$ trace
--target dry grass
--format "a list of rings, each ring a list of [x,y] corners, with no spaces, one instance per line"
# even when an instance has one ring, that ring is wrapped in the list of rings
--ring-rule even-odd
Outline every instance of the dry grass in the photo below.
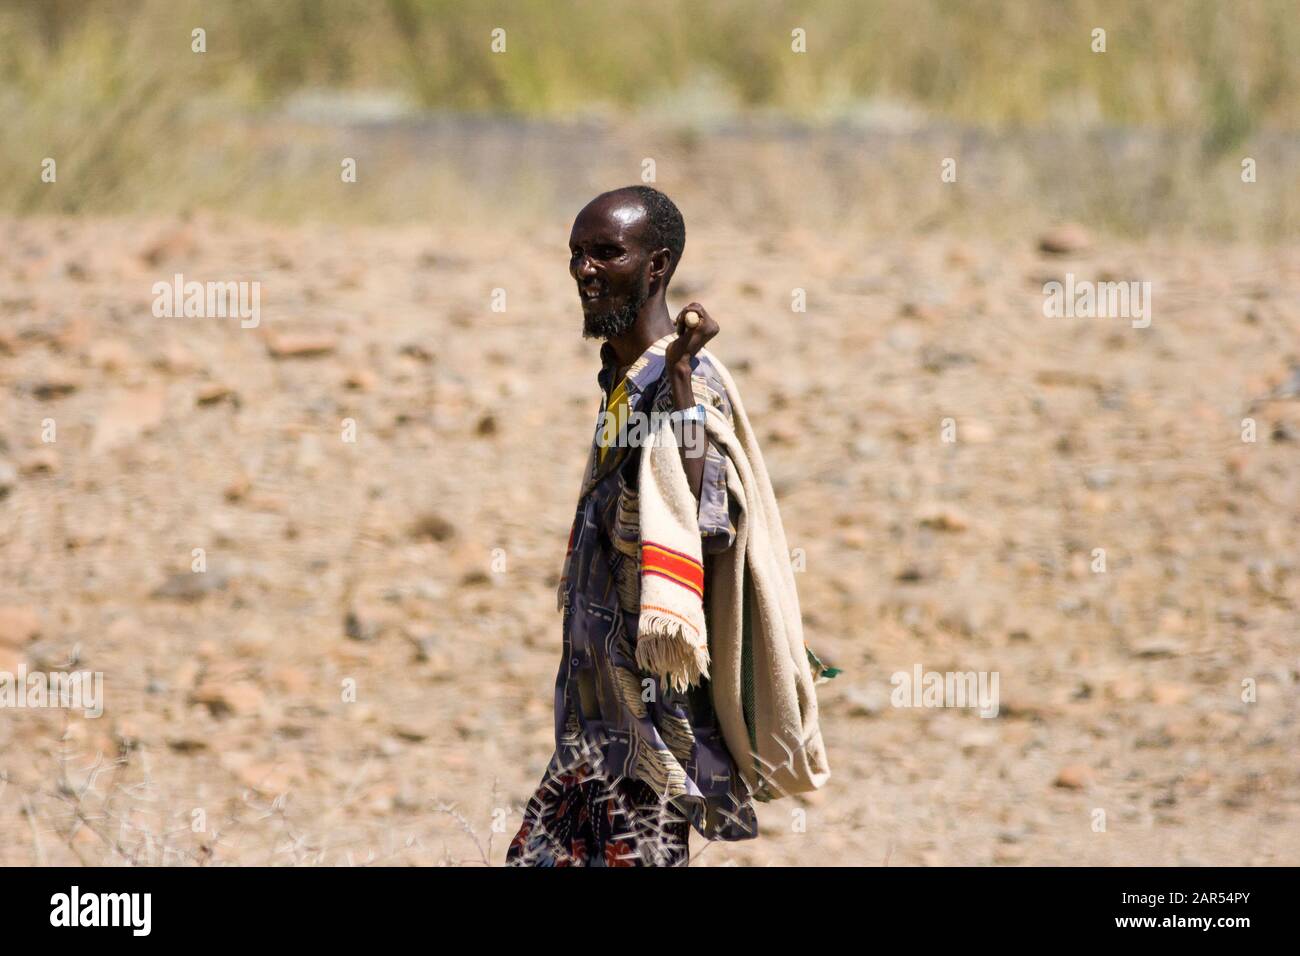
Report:
[[[21,213],[145,212],[213,207],[263,218],[395,221],[441,217],[468,222],[520,207],[556,211],[549,195],[579,180],[633,181],[645,156],[659,160],[663,182],[694,152],[700,173],[743,185],[747,201],[801,222],[828,209],[889,229],[942,225],[1045,210],[1128,235],[1184,229],[1198,235],[1271,240],[1294,231],[1297,165],[1293,139],[1300,99],[1300,27],[1286,2],[1137,5],[1096,1],[1031,4],[725,2],[705,5],[665,0],[651,20],[634,4],[453,3],[418,0],[198,4],[194,2],[39,0],[0,10],[0,101],[7,127],[0,148],[0,207]],[[513,170],[485,187],[448,155],[475,130],[445,128],[411,110],[493,111],[519,117],[634,119],[613,126],[631,153],[612,175],[589,155],[602,144],[561,128],[574,169]],[[835,167],[809,183],[784,177],[785,161],[763,158],[806,129],[822,132]],[[721,124],[757,118],[804,125],[741,140],[728,152]],[[323,89],[329,123],[308,126],[287,121],[284,106]],[[939,160],[968,157],[975,148],[981,163],[963,167],[959,202],[937,192]],[[412,123],[350,123],[346,89]],[[885,194],[919,197],[912,222],[879,208],[872,193],[883,177],[897,181]],[[1241,192],[1241,157],[1256,157],[1270,200]],[[358,189],[338,191],[340,158],[351,154],[364,164]],[[789,30],[799,24],[809,32],[809,53],[791,54]],[[56,189],[38,178],[45,156],[60,164]],[[1108,29],[1108,52],[1090,51],[1090,30]],[[490,52],[490,30],[507,29],[507,53]],[[191,53],[190,30],[206,29],[208,53]],[[503,152],[529,145],[524,140],[500,144]]]

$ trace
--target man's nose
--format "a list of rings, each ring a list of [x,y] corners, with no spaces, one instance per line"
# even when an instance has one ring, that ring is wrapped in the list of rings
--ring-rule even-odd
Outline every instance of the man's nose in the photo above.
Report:
[[[589,256],[584,254],[577,259],[574,266],[574,275],[579,279],[595,276],[597,271]]]

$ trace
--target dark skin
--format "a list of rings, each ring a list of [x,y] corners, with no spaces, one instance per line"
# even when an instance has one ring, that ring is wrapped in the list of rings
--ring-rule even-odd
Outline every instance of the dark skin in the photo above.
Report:
[[[720,331],[717,323],[698,302],[692,302],[671,318],[666,302],[666,292],[677,263],[671,251],[664,247],[654,248],[646,239],[647,213],[635,194],[616,192],[597,197],[577,215],[570,236],[570,273],[576,281],[584,312],[600,313],[635,301],[639,292],[647,295],[629,331],[608,340],[619,364],[613,382],[619,381],[632,363],[653,343],[676,330],[677,337],[666,349],[666,368],[675,410],[686,410],[697,404],[691,383],[690,359]],[[704,454],[688,455],[687,448],[708,448],[703,423],[684,423],[679,449],[690,487],[698,502],[701,491],[705,459]],[[693,328],[685,327],[685,313],[696,312],[700,322]]]

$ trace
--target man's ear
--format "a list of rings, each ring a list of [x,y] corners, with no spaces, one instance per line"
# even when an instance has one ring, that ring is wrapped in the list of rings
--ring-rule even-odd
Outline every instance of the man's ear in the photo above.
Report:
[[[650,280],[666,284],[671,277],[676,266],[671,251],[666,248],[662,248],[652,253],[650,261]]]

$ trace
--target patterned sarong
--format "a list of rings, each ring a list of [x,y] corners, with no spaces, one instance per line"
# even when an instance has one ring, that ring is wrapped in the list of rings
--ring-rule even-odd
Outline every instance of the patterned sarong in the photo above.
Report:
[[[688,862],[690,822],[669,802],[662,801],[653,788],[638,779],[605,777],[585,767],[557,774],[549,772],[526,806],[523,823],[508,849],[507,866],[559,867],[564,866],[685,866]]]

